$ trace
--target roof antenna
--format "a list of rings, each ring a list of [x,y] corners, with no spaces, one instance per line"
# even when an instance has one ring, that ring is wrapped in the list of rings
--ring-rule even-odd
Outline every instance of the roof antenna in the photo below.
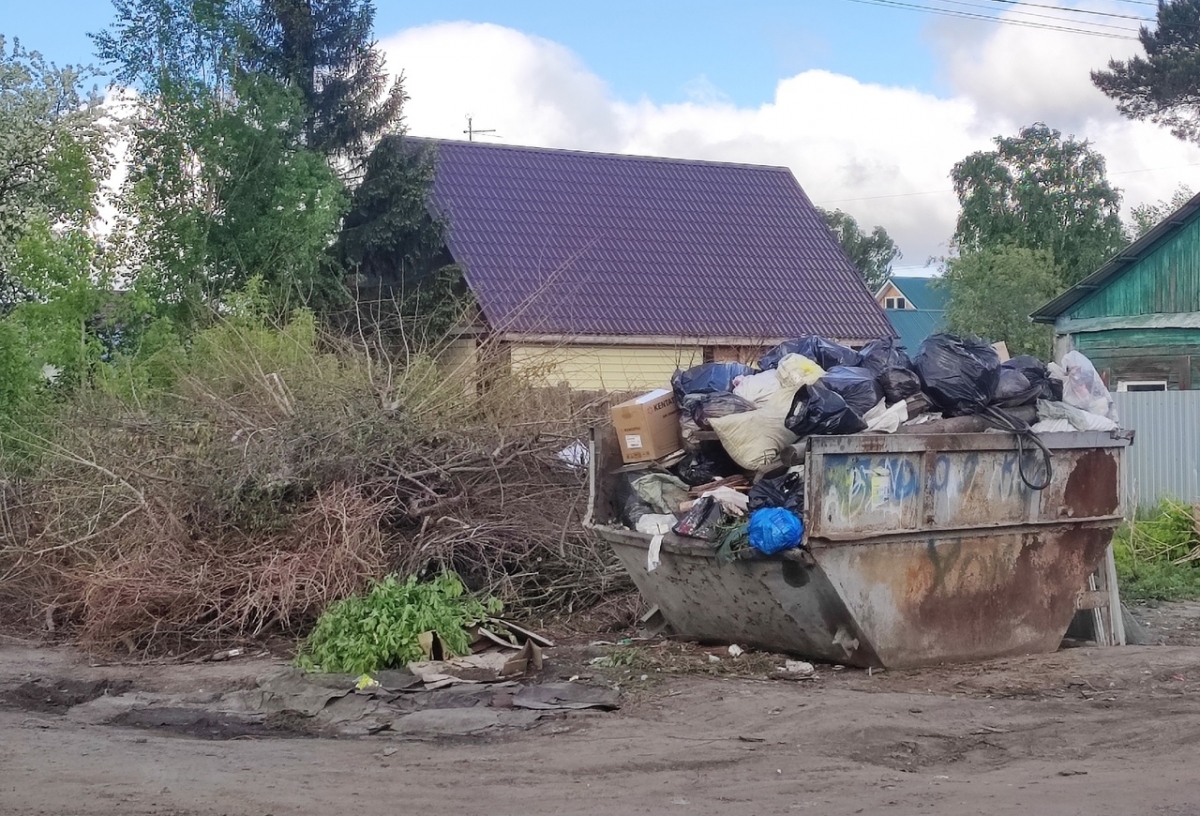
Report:
[[[468,128],[462,132],[468,136],[468,141],[473,142],[475,134],[476,135],[496,134],[496,129],[477,129],[473,127],[473,117],[468,114],[467,116]]]

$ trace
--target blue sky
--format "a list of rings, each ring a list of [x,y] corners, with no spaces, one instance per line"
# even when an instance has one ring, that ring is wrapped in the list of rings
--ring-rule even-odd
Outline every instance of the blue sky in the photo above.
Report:
[[[444,0],[422,3],[379,0],[376,33],[392,70],[404,73],[410,96],[405,119],[411,134],[462,139],[468,113],[496,142],[789,166],[814,202],[847,210],[866,226],[881,224],[898,240],[906,264],[918,267],[945,253],[959,208],[948,179],[953,163],[1032,122],[1043,122],[1091,143],[1107,157],[1110,179],[1124,191],[1125,206],[1169,198],[1181,182],[1200,192],[1200,148],[1180,142],[1153,124],[1126,121],[1091,84],[1088,71],[1139,52],[1137,41],[1106,39],[1008,24],[955,19],[887,6],[895,0],[616,0],[587,4],[545,0]],[[109,0],[0,0],[0,31],[60,63],[92,61],[89,34],[107,25],[113,12]],[[1137,25],[1120,17],[1086,17],[1081,9],[1120,15],[1153,14],[1146,0],[1027,0],[1056,10],[998,0],[900,0],[904,3],[1025,23],[1046,21],[1018,14],[1067,15],[1075,28],[1085,19],[1123,26]]]
[[[608,0],[601,4],[570,3],[561,0],[396,2],[377,3],[376,34],[382,38],[408,27],[455,20],[495,23],[552,40],[571,48],[624,99],[647,97],[664,102],[683,100],[703,79],[738,104],[757,104],[770,99],[778,79],[811,68],[821,68],[862,80],[937,89],[935,65],[921,34],[930,21],[920,14],[835,0],[759,0],[751,4],[722,0]],[[0,33],[21,38],[24,44],[61,63],[87,63],[93,59],[88,33],[104,27],[112,17],[110,0],[1,0]],[[470,53],[454,57],[471,60]]]

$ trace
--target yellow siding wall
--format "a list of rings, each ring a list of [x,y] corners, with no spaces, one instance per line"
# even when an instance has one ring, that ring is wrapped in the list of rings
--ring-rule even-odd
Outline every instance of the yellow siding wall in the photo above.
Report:
[[[677,368],[687,368],[702,362],[702,350],[698,347],[629,346],[592,346],[580,345],[546,346],[514,344],[511,348],[512,370],[530,375],[548,385],[568,384],[575,390],[627,392],[669,387],[671,376]]]
[[[438,364],[450,371],[462,370],[463,375],[473,374],[477,361],[476,341],[474,337],[464,337],[452,341],[442,350],[437,359]]]
[[[478,380],[479,355],[476,338],[468,336],[451,341],[440,353],[437,358],[437,364],[444,373],[461,381],[465,392],[469,394],[475,391],[478,386]]]

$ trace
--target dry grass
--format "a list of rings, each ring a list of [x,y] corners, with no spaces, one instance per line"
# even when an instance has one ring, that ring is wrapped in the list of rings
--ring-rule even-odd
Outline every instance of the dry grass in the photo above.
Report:
[[[448,370],[436,360],[436,350],[323,338],[302,319],[282,330],[233,321],[205,331],[174,364],[172,385],[151,390],[133,376],[81,394],[63,411],[52,435],[41,439],[42,465],[30,478],[1,483],[0,616],[9,625],[40,626],[71,634],[92,649],[143,653],[184,652],[266,635],[298,635],[332,601],[361,590],[390,570],[410,575],[451,568],[475,591],[494,594],[522,613],[548,617],[570,614],[629,592],[627,578],[607,550],[579,530],[587,499],[584,475],[560,462],[556,453],[580,435],[606,407],[561,390],[539,389],[482,361],[489,387],[479,390],[474,370]]]

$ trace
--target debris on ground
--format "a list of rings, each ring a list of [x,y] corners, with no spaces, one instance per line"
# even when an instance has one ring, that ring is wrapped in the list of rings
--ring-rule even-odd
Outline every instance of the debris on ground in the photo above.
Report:
[[[246,736],[303,736],[358,737],[375,735],[408,738],[467,736],[532,727],[545,718],[587,709],[610,711],[621,708],[620,691],[609,686],[582,682],[546,682],[529,676],[489,683],[457,679],[453,684],[428,683],[424,677],[400,669],[376,674],[368,684],[350,675],[310,674],[292,666],[260,676],[251,688],[215,694],[135,691],[128,687],[97,683],[64,691],[29,683],[4,693],[0,704],[62,715],[74,723],[160,729],[205,739],[227,739]]]

